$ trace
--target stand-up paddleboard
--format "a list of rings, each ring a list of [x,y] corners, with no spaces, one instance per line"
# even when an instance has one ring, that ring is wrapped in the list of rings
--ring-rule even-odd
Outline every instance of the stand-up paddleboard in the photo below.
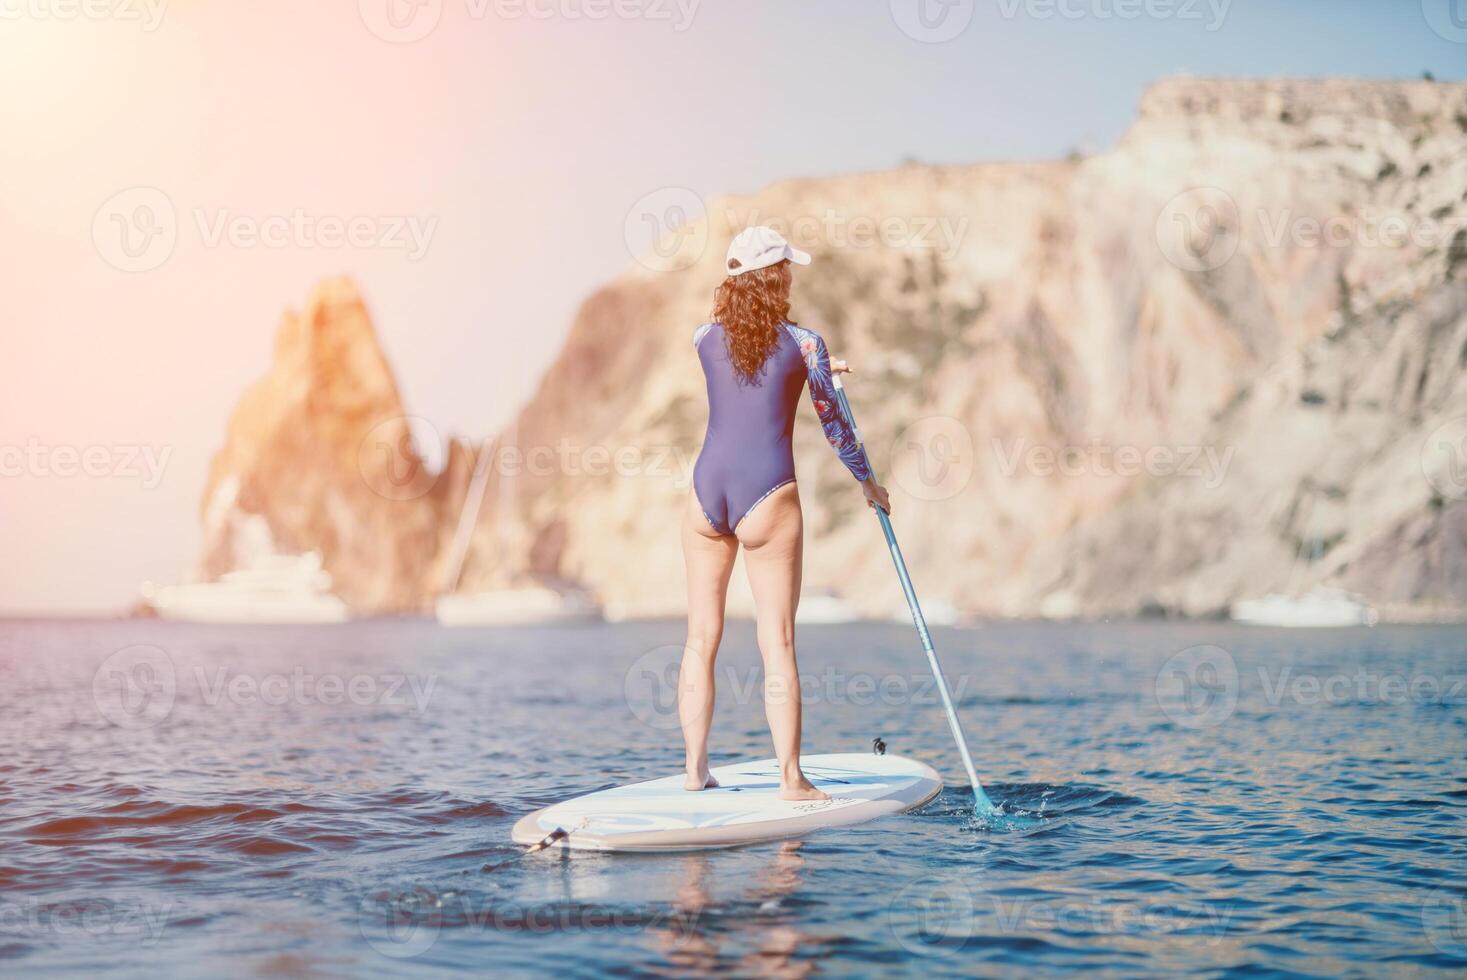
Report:
[[[854,824],[919,807],[938,795],[943,783],[936,770],[923,763],[897,756],[847,753],[803,756],[801,765],[811,784],[831,795],[831,800],[798,802],[779,800],[778,760],[770,759],[716,767],[710,771],[721,786],[691,793],[683,789],[683,774],[592,793],[533,812],[517,822],[512,833],[514,842],[531,847],[562,830],[550,846],[603,851],[674,851],[722,848],[794,837],[825,828]]]

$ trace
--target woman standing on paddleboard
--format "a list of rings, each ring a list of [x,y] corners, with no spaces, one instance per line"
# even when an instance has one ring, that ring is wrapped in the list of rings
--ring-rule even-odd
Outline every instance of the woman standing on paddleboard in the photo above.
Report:
[[[831,361],[822,337],[788,319],[793,264],[808,265],[811,256],[794,248],[774,229],[753,226],[738,235],[728,249],[725,280],[716,291],[713,321],[697,328],[693,339],[707,382],[709,421],[681,531],[688,584],[688,635],[681,664],[678,704],[686,748],[687,790],[700,790],[717,785],[709,773],[707,745],[714,701],[714,664],[722,634],[727,586],[740,544],[756,609],[758,643],[764,664],[766,714],[781,770],[781,798],[797,801],[829,798],[807,780],[800,767],[801,707],[793,630],[801,583],[803,525],[791,444],[794,415],[806,384],[827,439],[864,490],[868,503],[889,511],[888,493],[874,479],[852,430],[840,413],[832,384],[833,374],[848,370],[843,361]]]

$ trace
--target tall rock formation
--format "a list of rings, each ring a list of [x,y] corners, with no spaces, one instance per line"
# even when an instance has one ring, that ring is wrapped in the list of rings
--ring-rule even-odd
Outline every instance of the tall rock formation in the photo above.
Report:
[[[286,313],[277,335],[273,361],[267,374],[248,390],[230,418],[225,444],[212,461],[202,506],[205,541],[199,576],[207,580],[269,554],[319,550],[334,580],[334,590],[359,613],[420,611],[434,586],[445,545],[460,507],[469,464],[462,446],[445,444],[438,470],[431,469],[422,447],[416,445],[391,371],[380,350],[360,295],[350,280],[338,279],[319,284],[301,313]]]

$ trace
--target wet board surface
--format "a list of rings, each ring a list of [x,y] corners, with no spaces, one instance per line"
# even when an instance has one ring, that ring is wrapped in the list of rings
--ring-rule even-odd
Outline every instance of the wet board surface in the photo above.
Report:
[[[778,761],[769,759],[713,767],[712,773],[721,786],[695,793],[683,790],[684,774],[599,791],[538,810],[520,819],[513,828],[513,841],[529,847],[561,828],[570,836],[552,846],[581,850],[616,851],[673,851],[728,847],[800,836],[824,828],[854,824],[919,807],[935,797],[944,785],[936,771],[924,763],[899,756],[846,753],[803,756],[802,766],[809,781],[832,797],[825,801],[787,801],[779,799]]]

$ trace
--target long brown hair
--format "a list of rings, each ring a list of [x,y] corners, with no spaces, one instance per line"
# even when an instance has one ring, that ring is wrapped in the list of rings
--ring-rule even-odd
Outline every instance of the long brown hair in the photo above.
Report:
[[[777,344],[782,323],[789,322],[791,279],[790,261],[784,260],[772,266],[729,277],[716,289],[712,320],[723,324],[731,363],[740,377],[749,382],[755,381],[762,372],[765,363]]]

